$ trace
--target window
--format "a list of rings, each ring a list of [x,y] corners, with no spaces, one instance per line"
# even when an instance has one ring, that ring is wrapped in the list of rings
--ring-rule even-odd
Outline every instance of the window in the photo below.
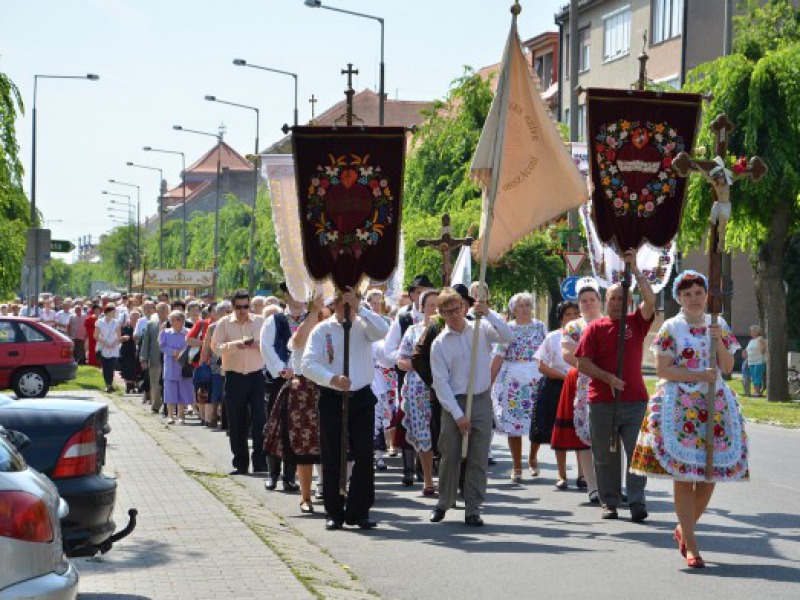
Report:
[[[16,333],[12,323],[8,321],[0,321],[0,344],[12,343],[16,343]]]
[[[541,84],[542,90],[546,90],[551,85],[552,81],[553,53],[548,53],[537,56],[534,60],[534,69]]]
[[[590,66],[590,25],[579,30],[579,63],[578,68],[581,73],[589,70]],[[564,75],[565,79],[569,79],[570,62],[571,58],[570,49],[570,37],[568,33],[565,37],[566,41],[566,48],[564,68]]]
[[[19,323],[19,326],[25,339],[29,342],[33,342],[50,341],[50,338],[43,333],[39,330],[25,323]]]
[[[626,6],[605,16],[604,17],[604,60],[609,61],[629,53],[630,47],[631,13],[630,6]]]
[[[586,105],[581,103],[578,107],[578,141],[585,141],[586,123]]]
[[[656,44],[681,35],[682,33],[682,28],[684,5],[684,0],[652,0],[652,43]]]

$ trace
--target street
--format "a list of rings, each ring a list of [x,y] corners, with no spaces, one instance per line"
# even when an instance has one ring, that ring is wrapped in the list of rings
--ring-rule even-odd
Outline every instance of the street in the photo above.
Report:
[[[498,593],[570,597],[624,598],[637,596],[670,597],[790,598],[800,593],[800,515],[796,512],[800,485],[795,481],[792,457],[800,454],[800,431],[750,424],[752,482],[719,486],[707,518],[699,528],[701,548],[709,568],[689,573],[672,540],[673,518],[669,481],[651,480],[648,485],[650,519],[643,525],[632,524],[622,509],[619,521],[600,521],[599,510],[574,489],[574,465],[570,473],[570,491],[555,491],[555,460],[548,448],[540,453],[541,475],[534,483],[526,472],[522,486],[509,483],[510,461],[504,439],[495,437],[493,449],[499,463],[492,468],[482,530],[464,527],[462,510],[450,510],[442,524],[430,524],[426,518],[435,501],[421,497],[421,486],[401,488],[399,459],[389,459],[389,471],[377,474],[377,500],[371,516],[381,522],[377,530],[325,532],[321,503],[315,515],[300,515],[298,494],[264,491],[262,475],[229,477],[230,457],[226,434],[205,429],[191,419],[186,426],[167,426],[134,396],[113,397],[107,471],[120,478],[116,520],[121,524],[129,507],[139,508],[138,529],[101,558],[74,560],[82,576],[80,598],[99,600],[226,597],[234,599],[273,597],[410,598],[436,597],[485,598]],[[107,400],[105,395],[71,391],[58,396]]]

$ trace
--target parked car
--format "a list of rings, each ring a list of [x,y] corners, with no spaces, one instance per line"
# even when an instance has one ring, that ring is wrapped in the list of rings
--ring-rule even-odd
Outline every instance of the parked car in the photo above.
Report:
[[[75,379],[77,374],[77,365],[73,357],[74,344],[68,337],[35,319],[23,317],[4,316],[0,318],[0,389],[12,388],[19,398],[37,398],[44,397],[51,386]]]
[[[85,400],[15,399],[0,393],[0,424],[7,429],[21,432],[31,439],[22,454],[30,465],[51,479],[70,507],[69,515],[61,520],[64,548],[68,556],[92,556],[100,552],[107,552],[116,541],[129,534],[135,526],[136,511],[131,508],[129,524],[116,535],[113,514],[116,499],[117,481],[102,472],[106,454],[107,436],[110,432],[107,404]]]
[[[62,546],[59,519],[65,517],[69,510],[67,503],[60,497],[53,483],[28,465],[14,444],[24,445],[26,438],[0,428],[0,566],[0,600],[31,598],[50,600],[75,600],[78,591],[79,575],[73,565],[66,559]]]

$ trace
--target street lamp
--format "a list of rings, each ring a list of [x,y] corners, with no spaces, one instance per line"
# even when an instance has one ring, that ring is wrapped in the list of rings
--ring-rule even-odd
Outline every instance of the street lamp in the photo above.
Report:
[[[224,127],[220,126],[219,132],[215,134],[199,130],[185,128],[180,125],[173,125],[173,130],[178,131],[213,137],[217,139],[217,164],[215,209],[214,240],[213,275],[212,282],[212,294],[216,297],[217,274],[219,254],[219,217],[221,197],[221,150],[223,139]]]
[[[147,151],[163,153],[167,154],[180,155],[182,160],[182,250],[183,254],[182,267],[186,270],[187,262],[187,225],[186,202],[186,167],[185,152],[153,148],[149,146],[145,146],[142,150]]]
[[[126,202],[117,201],[112,198],[110,201],[111,204],[126,206],[130,212],[132,217],[134,207],[130,195],[114,193],[104,190],[103,189],[102,194],[114,197],[125,198]],[[141,264],[141,245],[140,224],[139,220],[140,214],[138,195],[137,193],[136,216],[136,228],[137,238],[136,247],[137,263]]]
[[[141,267],[141,227],[140,192],[140,186],[138,185],[111,179],[107,181],[112,184],[135,188],[137,197],[136,203],[137,209],[137,263],[138,267]]]
[[[31,227],[34,231],[33,266],[33,293],[38,303],[40,270],[39,259],[39,230],[37,226],[36,201],[37,159],[37,96],[39,79],[84,79],[92,81],[99,81],[99,76],[91,73],[84,75],[56,75],[40,74],[34,75],[33,105],[32,114],[32,148],[31,171],[31,189],[30,200],[31,210],[30,217]],[[31,291],[29,286],[28,291],[29,297]]]
[[[206,95],[205,100],[219,103],[235,107],[254,111],[256,118],[255,143],[253,166],[254,167],[253,188],[253,200],[250,237],[250,255],[248,279],[249,281],[249,292],[252,297],[255,291],[255,249],[256,227],[256,205],[258,186],[259,150],[260,112],[257,107],[223,100],[210,95]]]
[[[379,84],[379,125],[384,126],[385,80],[384,49],[384,18],[344,9],[323,5],[321,0],[305,0],[305,5],[311,8],[321,8],[333,11],[375,20],[379,22],[381,29],[381,47],[380,51],[381,55],[380,61]]]
[[[294,125],[298,126],[298,74],[286,71],[264,66],[255,65],[247,62],[246,60],[237,58],[232,61],[235,66],[245,66],[256,69],[282,74],[293,77],[294,79]]]
[[[159,201],[158,205],[159,219],[159,268],[163,269],[163,244],[164,240],[163,233],[163,218],[164,214],[163,199],[163,169],[156,167],[138,164],[128,161],[125,165],[132,167],[155,171],[159,171]]]

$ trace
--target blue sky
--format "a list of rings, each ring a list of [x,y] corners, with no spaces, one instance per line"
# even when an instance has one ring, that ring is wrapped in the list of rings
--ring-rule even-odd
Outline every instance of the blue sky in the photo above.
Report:
[[[141,151],[144,146],[184,151],[190,164],[214,143],[211,138],[172,131],[172,125],[214,132],[222,122],[227,128],[226,141],[242,153],[252,151],[255,127],[253,112],[204,101],[205,95],[258,107],[261,112],[261,148],[282,137],[280,127],[293,119],[293,80],[289,77],[231,65],[234,58],[299,74],[299,121],[310,119],[310,94],[319,98],[318,113],[341,99],[346,80],[338,73],[351,61],[360,71],[355,87],[377,89],[381,33],[378,22],[306,6],[300,0],[0,0],[0,67],[20,88],[28,109],[17,125],[24,166],[29,171],[33,74],[100,75],[100,81],[40,80],[38,99],[37,203],[56,239],[71,239],[90,234],[94,240],[111,228],[103,189],[128,194],[127,189],[106,183],[111,178],[142,186],[142,216],[156,212],[158,173],[125,166],[127,161],[163,168],[171,186],[179,181],[180,157]],[[445,96],[450,82],[461,74],[465,64],[479,68],[500,61],[510,21],[510,0],[329,0],[325,4],[385,18],[386,91],[391,99],[428,100]],[[555,28],[553,15],[567,0],[524,0],[518,28],[524,39]]]

